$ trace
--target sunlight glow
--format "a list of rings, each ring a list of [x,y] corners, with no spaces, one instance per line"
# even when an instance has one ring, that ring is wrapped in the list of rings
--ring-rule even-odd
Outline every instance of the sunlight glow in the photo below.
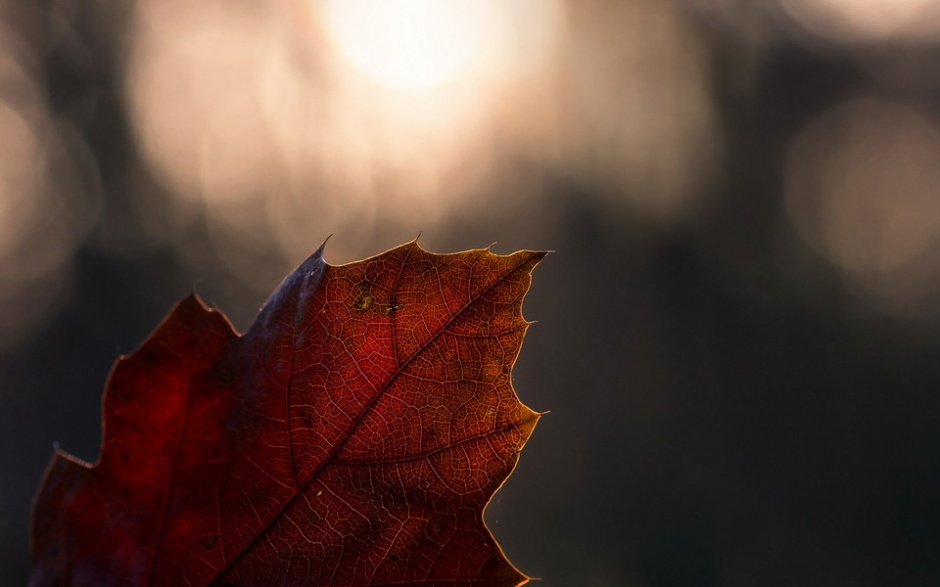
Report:
[[[867,95],[861,95],[826,112],[801,131],[791,145],[787,160],[786,203],[791,222],[803,239],[833,263],[846,285],[879,309],[893,315],[913,317],[937,313],[937,296],[940,291],[940,264],[934,251],[940,239],[940,170],[940,128],[914,106]]]
[[[921,42],[935,40],[940,34],[940,3],[936,0],[779,0],[784,10],[803,27],[821,37],[838,41],[855,42],[866,42],[890,40],[897,42]]]
[[[379,83],[393,87],[414,89],[438,85],[469,69],[480,55],[492,30],[494,5],[493,0],[342,0],[324,0],[326,27],[340,51],[362,72]]]

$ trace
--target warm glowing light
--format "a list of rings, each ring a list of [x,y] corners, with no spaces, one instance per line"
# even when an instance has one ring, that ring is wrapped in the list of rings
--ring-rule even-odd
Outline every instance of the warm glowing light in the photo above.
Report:
[[[783,7],[800,25],[820,36],[838,41],[859,42],[887,40],[910,42],[933,40],[940,34],[940,3],[936,0],[780,0]]]
[[[566,165],[576,164],[581,180],[597,185],[596,191],[611,198],[614,204],[663,225],[690,220],[704,203],[702,196],[721,157],[723,140],[716,122],[709,84],[712,78],[699,35],[673,4],[649,0],[623,3],[595,2],[579,3],[580,17],[572,22],[570,30],[580,40],[572,44],[566,58],[570,68],[569,79],[559,89],[567,102],[561,111],[569,121],[563,128]]]
[[[72,260],[76,248],[97,220],[97,178],[96,167],[85,145],[65,122],[57,124],[46,107],[41,90],[28,65],[31,60],[13,35],[4,36],[8,31],[0,21],[0,82],[18,90],[0,98],[0,285],[0,351],[13,347],[39,332],[46,321],[53,317],[60,304],[67,300],[71,281]]]
[[[893,314],[912,316],[939,312],[935,302],[940,286],[940,265],[934,252],[940,237],[940,167],[940,129],[928,118],[909,105],[863,96],[832,109],[801,131],[790,147],[787,164],[787,210],[798,233],[838,269],[846,284],[881,309]]]
[[[374,80],[389,86],[404,88],[421,88],[440,84],[469,69],[481,54],[493,27],[493,0],[325,0],[323,4],[327,28],[341,52],[359,69]]]

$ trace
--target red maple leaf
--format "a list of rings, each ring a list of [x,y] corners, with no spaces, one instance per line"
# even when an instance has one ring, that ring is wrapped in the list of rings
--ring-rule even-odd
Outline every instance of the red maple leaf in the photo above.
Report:
[[[427,253],[414,241],[367,260],[342,266],[326,265],[319,250],[282,282],[245,335],[238,335],[222,313],[206,308],[194,294],[180,303],[135,353],[117,360],[105,389],[103,448],[94,467],[58,450],[53,457],[36,500],[33,523],[31,586],[403,586],[516,586],[529,580],[506,560],[482,520],[482,509],[513,468],[539,416],[518,401],[509,375],[528,325],[521,315],[521,301],[529,286],[531,271],[545,253],[524,251],[501,257],[483,249],[443,256]]]

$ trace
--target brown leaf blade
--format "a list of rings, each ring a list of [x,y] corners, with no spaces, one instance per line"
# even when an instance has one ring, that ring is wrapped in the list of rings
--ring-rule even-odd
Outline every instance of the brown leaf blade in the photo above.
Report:
[[[223,316],[191,297],[179,304],[137,352],[117,362],[105,390],[103,455],[93,468],[57,451],[38,495],[34,515],[32,585],[280,585],[339,586],[416,585],[517,586],[529,580],[508,562],[482,521],[482,509],[513,468],[539,417],[519,402],[509,376],[527,326],[520,309],[533,269],[545,253],[524,251],[501,257],[483,249],[450,255],[432,255],[413,242],[360,262],[334,267],[323,262],[320,249],[283,282],[245,335],[237,336]]]

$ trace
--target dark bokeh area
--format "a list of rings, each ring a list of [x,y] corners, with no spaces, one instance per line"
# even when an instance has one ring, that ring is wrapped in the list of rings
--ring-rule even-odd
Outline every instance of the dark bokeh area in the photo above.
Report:
[[[496,253],[539,247],[556,251],[537,269],[524,313],[534,320],[513,376],[523,402],[547,411],[514,474],[487,511],[488,522],[514,563],[549,587],[938,585],[940,581],[940,82],[940,3],[933,0],[779,0],[757,3],[732,0],[520,0],[516,2],[387,0],[200,1],[0,0],[0,553],[2,585],[25,585],[29,571],[28,532],[31,500],[54,445],[93,462],[100,442],[100,395],[112,361],[138,346],[175,302],[194,290],[244,329],[281,278],[331,234],[325,258],[334,265],[368,256],[420,235],[423,246],[440,253],[495,244]]]

